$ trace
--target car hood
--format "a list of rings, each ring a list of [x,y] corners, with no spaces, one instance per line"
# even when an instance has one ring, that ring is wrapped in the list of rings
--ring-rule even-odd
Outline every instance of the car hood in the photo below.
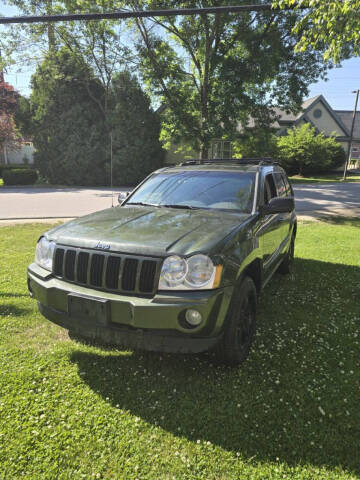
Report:
[[[211,210],[192,210],[138,206],[136,207],[116,207],[94,213],[69,222],[48,232],[48,238],[60,244],[85,248],[97,248],[109,251],[154,256],[163,256],[171,254],[188,255],[197,252],[209,252],[223,239],[247,219],[250,214],[238,214]]]

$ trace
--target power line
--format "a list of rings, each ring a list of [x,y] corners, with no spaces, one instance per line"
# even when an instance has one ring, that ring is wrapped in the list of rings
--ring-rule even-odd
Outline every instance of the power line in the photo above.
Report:
[[[276,9],[270,4],[252,5],[242,5],[214,7],[194,8],[185,8],[152,10],[142,11],[130,11],[124,10],[105,13],[59,14],[53,15],[41,15],[6,17],[0,17],[0,24],[31,23],[47,23],[52,22],[81,20],[120,19],[147,17],[164,17],[168,16],[206,14],[229,13],[246,12],[269,11],[280,11],[280,9]]]

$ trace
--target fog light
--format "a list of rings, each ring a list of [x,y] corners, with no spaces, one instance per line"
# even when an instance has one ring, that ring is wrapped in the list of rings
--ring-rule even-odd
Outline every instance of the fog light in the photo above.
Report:
[[[188,311],[187,309],[185,316],[186,320],[189,324],[193,326],[197,326],[201,323],[202,319],[202,318],[201,314],[198,311],[190,309]]]

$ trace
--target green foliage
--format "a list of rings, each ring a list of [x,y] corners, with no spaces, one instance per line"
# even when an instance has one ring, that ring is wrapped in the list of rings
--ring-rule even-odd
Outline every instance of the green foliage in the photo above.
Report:
[[[23,169],[34,168],[30,165],[26,166],[22,165],[20,166],[16,164],[0,164],[0,176],[1,178],[5,170],[15,169],[19,169],[19,168]]]
[[[91,71],[81,58],[65,49],[62,49],[55,54],[49,54],[38,68],[32,79],[33,92],[31,98],[34,110],[34,130],[35,162],[40,174],[54,184],[76,185],[106,185],[105,165],[107,160],[107,138],[103,114],[96,102],[102,99],[103,91],[102,86],[93,76]]]
[[[277,142],[278,152],[278,157],[286,171],[291,174],[301,174],[318,173],[330,171],[344,163],[345,159],[345,153],[340,144],[336,141],[334,137],[326,137],[323,133],[317,134],[315,129],[311,125],[306,123],[299,128],[295,127],[289,130],[287,135],[279,137]]]
[[[151,110],[149,99],[142,91],[135,78],[126,73],[122,73],[115,77],[107,92],[101,83],[94,76],[90,68],[86,65],[81,57],[64,48],[55,54],[49,54],[32,79],[33,91],[31,99],[34,106],[34,129],[35,163],[41,175],[52,183],[70,185],[110,185],[110,132],[113,138],[113,157],[114,163],[113,174],[114,184],[135,184],[156,168],[162,165],[163,153],[159,139],[160,126],[158,116]]]
[[[277,153],[277,142],[278,138],[271,129],[263,129],[254,127],[247,132],[241,135],[241,139],[234,142],[233,145],[233,155],[235,158],[248,157],[256,157],[263,156],[276,157]]]
[[[38,176],[37,171],[33,169],[23,168],[16,168],[12,169],[4,169],[2,173],[3,179],[5,185],[30,185],[34,184],[37,180]]]
[[[160,123],[158,115],[151,110],[149,97],[141,89],[136,79],[126,72],[117,75],[112,82],[110,102],[111,102],[110,121],[113,137],[114,183],[118,185],[125,184],[137,184],[155,169],[163,166],[164,154],[159,138],[160,132]]]
[[[20,96],[17,110],[16,110],[14,118],[15,124],[21,136],[25,138],[33,136],[33,119],[30,102],[26,97]]]
[[[360,7],[360,0],[310,0],[273,0],[273,6],[284,8],[290,7],[296,9],[306,8],[300,16],[294,27],[294,32],[299,35],[299,40],[296,46],[296,51],[304,51],[309,48],[324,50],[324,59],[333,61],[339,63],[341,59],[360,55],[360,19],[359,15]]]
[[[138,45],[143,80],[159,103],[166,106],[163,112],[162,140],[167,143],[171,140],[180,144],[182,139],[205,158],[211,141],[215,139],[235,139],[238,134],[237,128],[238,122],[245,126],[250,115],[258,125],[270,125],[272,120],[271,106],[275,105],[296,111],[300,106],[303,98],[308,92],[307,86],[325,73],[321,54],[315,50],[295,53],[293,48],[299,37],[291,32],[299,14],[278,12],[257,12],[238,15],[228,14],[217,15],[135,20],[139,40]],[[170,7],[166,1],[145,0],[138,5],[145,9]],[[206,5],[226,5],[227,1],[211,2]],[[185,2],[182,7],[191,5]]]

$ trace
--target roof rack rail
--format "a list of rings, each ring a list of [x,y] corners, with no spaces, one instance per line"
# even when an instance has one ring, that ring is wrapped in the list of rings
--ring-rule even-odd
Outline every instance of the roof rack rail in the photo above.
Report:
[[[196,159],[185,161],[179,164],[182,166],[188,166],[202,164],[220,164],[227,163],[243,165],[258,165],[275,164],[279,164],[279,162],[275,160],[270,157],[245,157],[241,158],[237,158],[215,159],[203,159],[205,160]]]

